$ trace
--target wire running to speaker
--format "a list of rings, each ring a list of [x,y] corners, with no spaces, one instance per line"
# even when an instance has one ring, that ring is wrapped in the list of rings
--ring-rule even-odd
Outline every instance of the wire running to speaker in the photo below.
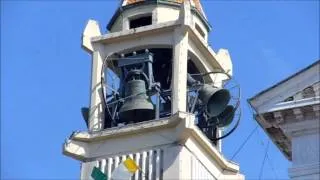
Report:
[[[194,97],[192,98],[187,98],[190,100],[189,105],[189,112],[195,114],[198,121],[198,126],[207,136],[210,140],[214,143],[228,136],[233,133],[238,126],[240,122],[241,113],[240,104],[240,87],[236,82],[236,85],[232,85],[231,87],[227,86],[231,82],[235,83],[235,80],[231,79],[230,75],[226,73],[221,70],[216,71],[203,73],[193,74],[188,74],[188,87],[189,93],[188,97]],[[220,74],[228,78],[229,80],[225,82],[212,82],[212,84],[208,84],[202,83],[194,79],[193,77],[198,76],[205,77],[203,76],[214,75],[216,78],[218,74]],[[234,124],[232,128],[227,131],[226,130],[227,127],[233,123]],[[219,135],[218,130],[224,129],[222,135]],[[216,84],[220,84],[224,87],[222,88],[217,87]]]

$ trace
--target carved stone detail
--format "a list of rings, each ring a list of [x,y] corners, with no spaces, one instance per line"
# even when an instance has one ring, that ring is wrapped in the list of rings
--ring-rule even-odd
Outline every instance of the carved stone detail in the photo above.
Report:
[[[295,115],[296,119],[301,120],[303,120],[304,116],[302,111],[301,108],[297,108],[293,109],[293,114]]]
[[[299,92],[294,95],[294,100],[296,100],[303,99],[303,95],[302,92]]]
[[[284,122],[284,118],[282,112],[280,111],[276,111],[278,112],[273,112],[273,114],[277,124],[280,124]]]
[[[320,81],[319,83],[315,83],[312,87],[313,87],[313,90],[315,94],[315,96],[320,96]]]
[[[314,105],[313,107],[314,113],[315,111],[315,116],[319,117],[320,115],[320,105],[318,104],[319,105]]]

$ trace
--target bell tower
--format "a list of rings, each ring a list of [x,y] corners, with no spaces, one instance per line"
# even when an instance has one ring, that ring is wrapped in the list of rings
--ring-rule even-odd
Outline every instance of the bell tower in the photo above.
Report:
[[[81,109],[83,117],[87,126],[87,130],[73,132],[63,145],[63,154],[73,158],[81,162],[81,179],[92,179],[91,174],[94,166],[107,175],[108,179],[112,179],[112,172],[129,156],[139,166],[139,170],[132,175],[131,179],[138,180],[169,179],[244,179],[244,175],[240,174],[238,165],[226,159],[221,153],[221,139],[228,136],[235,128],[224,134],[224,128],[231,124],[238,124],[239,100],[234,101],[234,95],[230,89],[226,88],[226,83],[232,79],[232,64],[228,51],[220,48],[217,53],[212,50],[208,43],[208,34],[211,28],[199,0],[122,0],[118,8],[107,26],[108,33],[102,35],[98,22],[89,20],[82,34],[82,46],[92,57],[90,105]]]

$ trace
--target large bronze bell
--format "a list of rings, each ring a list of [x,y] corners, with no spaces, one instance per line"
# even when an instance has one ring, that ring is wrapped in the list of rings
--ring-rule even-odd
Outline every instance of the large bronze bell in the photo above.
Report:
[[[230,94],[228,90],[224,89],[216,88],[206,84],[205,83],[199,91],[199,98],[206,107],[206,111],[209,116],[212,117],[217,116],[223,112],[226,108],[230,100]]]
[[[119,111],[119,117],[120,121],[118,122],[123,122],[127,123],[132,122],[140,122],[142,121],[154,119],[155,115],[154,108],[153,104],[150,102],[150,98],[146,95],[146,90],[145,81],[141,80],[129,80],[125,85],[125,97],[127,97],[124,102]]]

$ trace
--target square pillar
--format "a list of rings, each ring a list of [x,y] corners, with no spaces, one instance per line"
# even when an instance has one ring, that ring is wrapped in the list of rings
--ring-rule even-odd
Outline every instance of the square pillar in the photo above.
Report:
[[[188,33],[184,28],[183,26],[174,30],[174,34],[173,35],[174,39],[173,54],[173,65],[172,72],[173,70],[172,77],[172,86],[171,84],[172,90],[172,114],[174,114],[180,111],[184,112],[186,111],[187,83],[187,67],[188,45]]]

